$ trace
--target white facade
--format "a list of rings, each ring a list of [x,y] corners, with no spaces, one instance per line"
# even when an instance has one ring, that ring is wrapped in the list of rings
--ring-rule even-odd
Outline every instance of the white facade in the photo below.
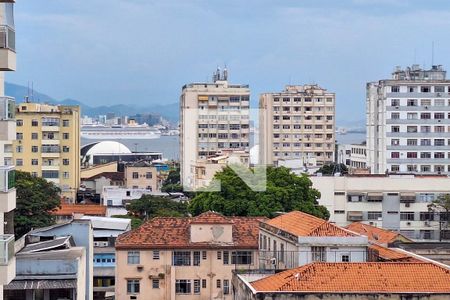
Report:
[[[143,189],[122,188],[117,186],[104,186],[101,196],[102,201],[103,205],[110,206],[125,206],[124,202],[141,198],[144,195],[148,195],[152,194],[151,190]]]
[[[360,221],[375,226],[399,232],[412,239],[439,239],[439,215],[428,211],[428,206],[439,194],[450,193],[450,178],[446,176],[382,175],[360,175],[356,176],[341,176],[337,177],[327,176],[310,176],[313,186],[322,193],[318,203],[324,205],[330,213],[330,220],[340,226],[345,226],[354,221]]]
[[[240,85],[228,84],[226,71],[222,76],[219,71],[214,76],[213,83],[195,83],[184,85],[180,99],[180,150],[181,180],[185,190],[191,190],[195,188],[195,166],[198,162],[205,161],[208,157],[215,156],[223,150],[249,151],[249,108],[250,90],[248,85]]]
[[[314,160],[318,166],[334,161],[335,137],[335,95],[316,85],[306,85],[302,86],[286,86],[284,91],[277,93],[265,93],[260,96],[259,107],[259,122],[260,164],[278,166],[278,160],[288,160],[292,159],[301,160],[305,166]]]
[[[351,171],[361,169],[367,169],[367,157],[366,152],[367,148],[365,144],[342,144],[338,146],[338,162],[346,165]]]
[[[420,69],[418,65],[414,65],[403,70],[399,68],[393,73],[393,78],[389,80],[381,80],[377,82],[371,82],[367,84],[366,120],[367,132],[367,148],[368,166],[373,174],[379,174],[389,172],[440,173],[450,173],[450,80],[446,80],[446,73],[441,66],[434,66],[429,70]]]

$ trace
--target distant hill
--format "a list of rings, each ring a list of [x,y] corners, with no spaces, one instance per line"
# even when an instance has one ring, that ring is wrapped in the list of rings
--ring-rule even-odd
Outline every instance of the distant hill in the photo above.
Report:
[[[34,100],[43,103],[69,105],[79,105],[81,108],[82,114],[92,117],[100,115],[104,115],[111,112],[118,116],[128,115],[128,116],[145,113],[163,116],[161,117],[172,122],[177,122],[179,118],[179,107],[178,103],[166,104],[168,105],[139,106],[122,104],[107,106],[101,106],[91,107],[77,100],[68,98],[63,100],[58,100],[46,94],[34,90]],[[17,103],[25,102],[25,96],[28,95],[28,88],[24,86],[6,82],[5,85],[5,94],[15,98]]]

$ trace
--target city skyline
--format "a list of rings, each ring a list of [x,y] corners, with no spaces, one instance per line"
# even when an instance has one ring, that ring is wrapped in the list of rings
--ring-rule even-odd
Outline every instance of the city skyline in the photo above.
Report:
[[[379,1],[376,5],[364,0],[345,1],[338,3],[331,1],[305,1],[300,4],[292,1],[274,4],[268,1],[226,2],[211,3],[200,1],[184,2],[122,1],[116,0],[106,6],[100,1],[91,1],[88,6],[82,2],[30,1],[17,3],[16,28],[19,33],[17,43],[20,54],[17,72],[6,77],[9,82],[25,85],[33,80],[35,89],[59,99],[73,98],[85,103],[98,105],[123,103],[144,106],[160,103],[176,103],[182,86],[189,82],[210,80],[215,67],[228,65],[231,83],[250,84],[252,103],[257,103],[260,93],[280,90],[287,84],[301,84],[316,83],[336,93],[337,121],[364,119],[366,82],[389,77],[396,65],[406,66],[416,63],[430,67],[432,60],[431,45],[434,41],[434,63],[449,67],[450,59],[443,55],[450,48],[450,44],[444,37],[450,23],[445,7],[450,5],[441,1],[429,1],[425,4],[415,1],[389,0]]]

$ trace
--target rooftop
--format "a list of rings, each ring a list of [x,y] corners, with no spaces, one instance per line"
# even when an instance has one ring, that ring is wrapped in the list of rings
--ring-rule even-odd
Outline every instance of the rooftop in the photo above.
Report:
[[[357,233],[363,235],[367,236],[370,241],[381,244],[388,244],[397,241],[412,242],[411,240],[404,236],[399,233],[377,227],[366,224],[359,222],[354,222],[345,227],[349,230]]]
[[[298,211],[293,211],[272,219],[264,222],[264,223],[282,230],[287,232],[296,236],[356,236],[358,235],[351,232],[320,218]]]
[[[98,216],[105,216],[106,214],[106,206],[101,205],[81,204],[64,204],[62,203],[60,208],[56,210],[51,212],[52,215],[61,216],[70,216],[74,214],[78,214]]]
[[[102,172],[100,173],[95,175],[88,178],[82,178],[82,180],[89,181],[104,177],[114,181],[123,181],[124,179],[124,173],[122,172]]]
[[[383,261],[410,262],[419,262],[420,260],[409,255],[405,253],[392,248],[387,248],[380,245],[374,244],[373,244],[369,246],[369,249],[376,252],[377,256]]]
[[[316,262],[297,268],[278,273],[249,283],[258,292],[271,292],[280,291],[302,293],[320,292],[339,293],[441,293],[450,294],[450,270],[438,266],[431,263],[399,263],[395,262],[371,263],[322,263]]]
[[[207,212],[195,217],[158,217],[148,221],[136,229],[120,235],[116,241],[116,249],[150,249],[155,248],[162,249],[185,248],[227,248],[258,249],[258,224],[266,218],[260,217],[226,217],[214,212]],[[190,224],[230,224],[232,227],[232,233],[233,243],[217,244],[209,242],[191,242],[190,237]]]

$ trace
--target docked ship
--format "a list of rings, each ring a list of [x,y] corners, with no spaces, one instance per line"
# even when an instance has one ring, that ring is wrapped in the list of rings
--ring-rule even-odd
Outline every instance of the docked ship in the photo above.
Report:
[[[149,126],[146,124],[141,125],[114,125],[110,126],[104,125],[83,125],[81,128],[81,137],[87,139],[105,139],[109,140],[120,139],[155,139],[160,138],[161,134],[159,130]]]

